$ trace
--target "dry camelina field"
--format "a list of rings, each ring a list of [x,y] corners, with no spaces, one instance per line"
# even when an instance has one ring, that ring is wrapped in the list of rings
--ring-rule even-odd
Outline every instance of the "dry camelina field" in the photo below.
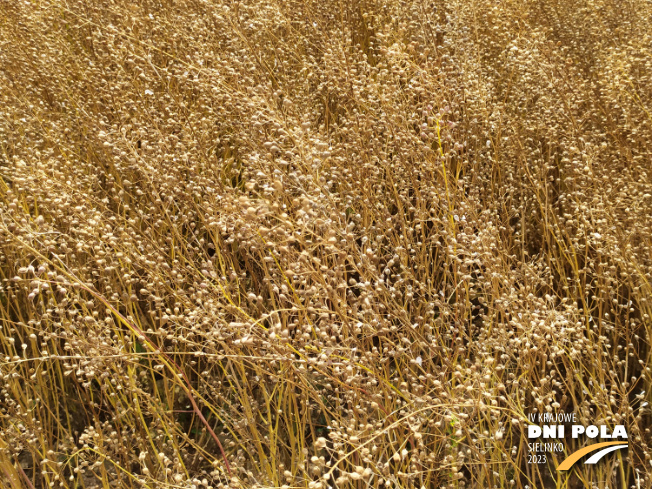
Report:
[[[212,489],[652,488],[652,348],[652,3],[648,0],[163,0],[0,0],[0,487],[10,489]],[[567,473],[555,469],[570,453],[599,439],[564,437],[564,452],[548,452],[546,462],[530,463],[528,414],[572,412],[580,425],[625,426],[629,445],[592,466],[579,463]]]

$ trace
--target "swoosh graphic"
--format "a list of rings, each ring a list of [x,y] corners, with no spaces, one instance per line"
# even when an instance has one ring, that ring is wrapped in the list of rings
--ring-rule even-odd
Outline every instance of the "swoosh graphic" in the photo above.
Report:
[[[629,445],[625,444],[620,444],[622,445],[617,445],[605,448],[596,453],[589,458],[584,464],[595,464],[603,457],[607,454],[611,452],[623,448],[625,448]]]
[[[579,459],[588,454],[597,450],[609,447],[614,447],[612,450],[623,448],[629,446],[621,442],[618,441],[614,442],[606,442],[593,444],[578,450],[565,459],[557,468],[558,471],[565,471],[570,469]],[[587,463],[595,463],[608,452],[606,451],[595,454],[600,456],[595,459],[595,456],[588,460],[595,460],[592,462],[587,461]],[[619,448],[614,446],[619,445]]]

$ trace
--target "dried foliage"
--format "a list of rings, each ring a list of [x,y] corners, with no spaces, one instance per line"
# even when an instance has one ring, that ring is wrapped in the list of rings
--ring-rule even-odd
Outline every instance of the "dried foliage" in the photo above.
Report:
[[[449,0],[367,0],[346,2],[327,0],[142,0],[0,0],[0,486],[11,488],[235,488],[634,487],[651,487],[650,364],[652,250],[652,3],[644,0]],[[527,464],[526,413],[575,411],[584,424],[626,425],[631,448],[592,468],[581,465],[570,475],[555,472],[565,453],[543,465]],[[580,448],[580,440],[568,440],[568,451]]]

